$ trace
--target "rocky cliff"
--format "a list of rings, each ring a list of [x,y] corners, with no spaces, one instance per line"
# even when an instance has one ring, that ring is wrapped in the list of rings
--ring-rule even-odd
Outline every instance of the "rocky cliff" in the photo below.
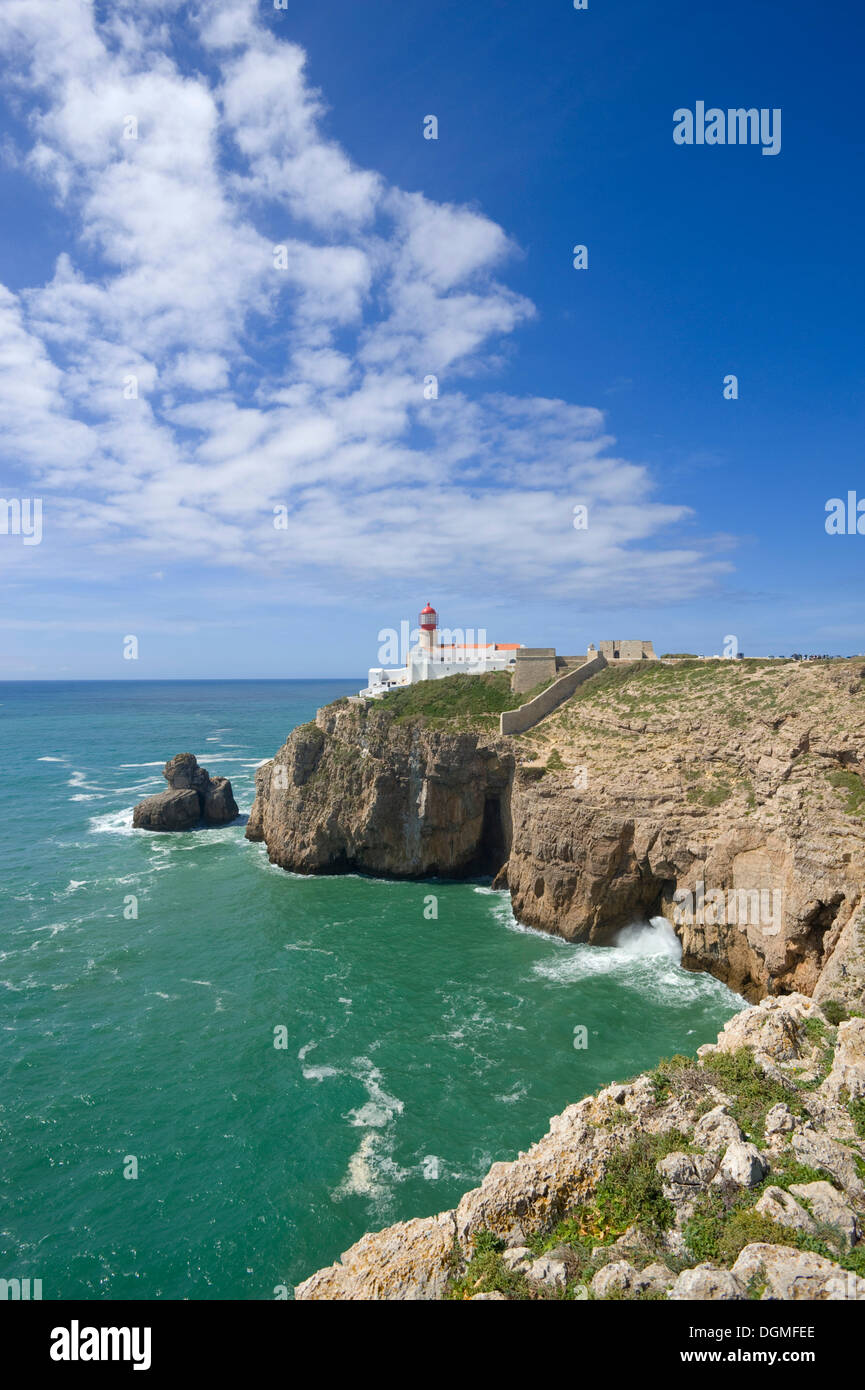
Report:
[[[865,1299],[865,904],[865,684],[862,663],[688,662],[607,670],[526,735],[504,739],[496,734],[498,685],[466,702],[464,677],[449,713],[447,681],[372,705],[340,701],[295,732],[260,771],[247,836],[265,842],[272,861],[299,873],[356,871],[401,876],[493,874],[523,922],[575,941],[604,942],[633,919],[663,912],[681,936],[685,966],[710,971],[759,1004],[734,1018],[714,1046],[581,1101],[551,1121],[550,1133],[513,1163],[498,1163],[456,1209],[373,1233],[297,1288],[299,1299],[582,1298]]]
[[[319,711],[315,723],[296,728],[273,760],[256,773],[256,796],[246,833],[249,839],[265,841],[271,861],[296,872],[325,873],[356,871],[401,877],[460,876],[497,872],[506,858],[510,829],[505,820],[514,765],[513,750],[476,732],[426,728],[420,720],[400,721],[388,709],[340,703]]]
[[[865,883],[865,684],[862,663],[699,662],[640,665],[599,674],[528,735],[498,738],[493,717],[441,714],[445,681],[430,684],[435,718],[418,713],[416,691],[410,714],[397,696],[371,706],[342,702],[319,711],[314,723],[298,728],[257,776],[257,795],[246,834],[265,841],[271,860],[299,873],[356,871],[408,877],[491,873],[509,891],[518,920],[576,941],[606,942],[623,923],[658,912],[670,917],[682,941],[685,967],[709,970],[748,998],[793,991],[849,1003],[859,998],[865,978],[865,956],[852,920]]]

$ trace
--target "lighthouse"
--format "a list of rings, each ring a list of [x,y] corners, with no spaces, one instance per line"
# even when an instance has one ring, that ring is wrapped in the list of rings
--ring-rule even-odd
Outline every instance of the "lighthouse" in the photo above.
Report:
[[[398,688],[455,675],[480,675],[514,670],[520,643],[501,644],[489,642],[484,631],[479,632],[475,641],[475,631],[438,629],[438,613],[428,602],[418,615],[419,640],[406,652],[405,665],[396,668],[376,667],[369,670],[367,686],[360,692],[360,698],[379,698]],[[409,623],[407,619],[399,625],[405,640],[409,640]],[[379,633],[380,640],[391,631],[395,640],[397,635],[394,629]]]
[[[430,659],[434,659],[436,642],[435,636],[437,628],[437,611],[428,603],[419,615],[419,624],[421,636],[421,649]]]

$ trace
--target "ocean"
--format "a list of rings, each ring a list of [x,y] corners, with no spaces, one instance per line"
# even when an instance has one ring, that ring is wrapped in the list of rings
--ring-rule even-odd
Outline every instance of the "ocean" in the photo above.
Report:
[[[595,1088],[709,1041],[743,1002],[710,976],[682,972],[673,930],[661,922],[628,928],[614,948],[577,947],[518,926],[505,895],[483,882],[389,882],[360,876],[304,878],[270,866],[264,847],[243,838],[258,765],[322,704],[359,688],[358,681],[4,683],[0,687],[4,812],[0,825],[0,1277],[41,1279],[43,1299],[271,1299],[335,1258],[368,1229],[450,1208],[498,1160],[513,1158],[545,1132],[550,1117]],[[170,835],[131,829],[133,803],[163,788],[162,764],[180,751],[192,751],[211,772],[230,777],[243,820],[227,828]]]

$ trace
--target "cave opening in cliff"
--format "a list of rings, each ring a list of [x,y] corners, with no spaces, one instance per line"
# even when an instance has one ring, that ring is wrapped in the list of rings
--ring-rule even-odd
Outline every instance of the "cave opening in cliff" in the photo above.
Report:
[[[793,939],[787,943],[785,954],[787,971],[793,971],[800,962],[813,960],[818,971],[824,966],[827,956],[827,948],[826,937],[833,931],[845,895],[839,891],[826,901],[818,901],[804,919],[801,932]]]
[[[501,800],[498,796],[486,797],[481,831],[475,861],[472,867],[473,871],[481,875],[494,877],[502,867],[508,856],[501,810]]]

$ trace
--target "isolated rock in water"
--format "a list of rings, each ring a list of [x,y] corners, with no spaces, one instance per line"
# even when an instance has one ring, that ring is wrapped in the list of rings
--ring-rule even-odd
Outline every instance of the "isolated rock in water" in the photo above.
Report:
[[[198,795],[194,788],[160,793],[145,799],[134,808],[133,823],[135,827],[158,831],[170,831],[187,830],[198,824],[201,818],[201,807]]]
[[[196,757],[190,753],[181,753],[170,759],[165,765],[163,774],[171,789],[147,798],[134,807],[133,822],[134,827],[158,831],[188,830],[203,821],[206,825],[217,826],[228,824],[238,816],[238,810],[229,780],[220,776],[211,778],[206,769],[199,767]]]

